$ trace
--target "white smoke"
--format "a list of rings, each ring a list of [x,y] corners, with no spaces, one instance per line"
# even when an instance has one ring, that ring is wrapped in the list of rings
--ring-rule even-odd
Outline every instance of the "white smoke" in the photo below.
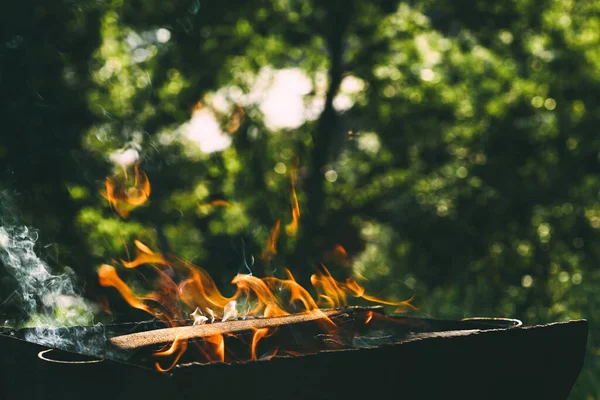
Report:
[[[61,349],[70,349],[81,347],[76,343],[80,338],[59,334],[58,330],[47,329],[68,326],[83,326],[90,325],[93,321],[94,307],[82,297],[75,287],[73,274],[69,272],[61,274],[53,274],[49,266],[37,256],[34,250],[35,243],[38,238],[37,232],[25,226],[0,226],[0,262],[9,274],[13,277],[17,287],[15,292],[28,319],[24,326],[34,329],[26,329],[25,340]]]

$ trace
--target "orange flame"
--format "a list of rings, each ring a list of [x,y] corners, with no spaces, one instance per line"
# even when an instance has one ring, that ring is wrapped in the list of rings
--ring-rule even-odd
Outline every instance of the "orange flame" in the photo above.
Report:
[[[347,305],[346,299],[346,295],[340,285],[331,275],[325,266],[322,265],[323,272],[321,272],[312,275],[310,279],[317,292],[320,305],[326,306],[330,308],[335,308]]]
[[[114,267],[105,264],[100,267],[98,272],[100,285],[107,287],[108,286],[115,287],[128,304],[133,307],[147,312],[154,315],[153,310],[144,303],[142,299],[137,296],[129,287],[125,282],[120,279]]]
[[[342,245],[339,244],[334,247],[334,253],[338,254],[342,257],[345,258],[347,257],[347,253],[345,249]]]
[[[261,258],[267,262],[271,261],[272,257],[277,254],[277,242],[280,230],[281,220],[278,220],[272,228],[264,249]]]
[[[228,206],[231,204],[223,199],[216,199],[208,203],[212,206]]]
[[[209,361],[215,361],[224,362],[225,358],[225,345],[224,336],[221,334],[216,334],[208,337],[204,340],[208,343],[213,346],[213,351],[207,354],[212,354],[213,356],[209,358]]]
[[[410,308],[416,311],[416,308],[411,304],[413,297],[403,301],[387,301],[365,293],[365,288],[352,278],[348,278],[345,283],[338,282],[332,276],[326,267],[322,264],[322,271],[311,276],[311,281],[317,292],[321,303],[333,308],[343,307],[347,305],[347,298],[346,294],[350,293],[353,297],[362,298],[368,301],[380,304],[399,307],[395,311],[400,312],[404,308]]]
[[[404,301],[388,301],[366,294],[364,288],[351,277],[344,282],[337,281],[323,264],[322,269],[309,278],[317,294],[316,301],[307,289],[300,285],[289,270],[284,269],[285,278],[270,276],[261,278],[248,274],[237,274],[230,282],[235,286],[235,293],[229,297],[223,295],[208,272],[202,268],[176,256],[157,252],[139,240],[135,240],[136,255],[132,261],[120,260],[125,269],[150,269],[155,279],[154,290],[144,296],[137,295],[119,276],[114,266],[104,264],[98,269],[99,281],[102,286],[116,288],[128,304],[149,314],[171,326],[185,325],[188,315],[193,318],[192,324],[202,324],[242,317],[276,317],[302,312],[313,313],[323,332],[333,332],[338,327],[321,309],[326,308],[339,308],[347,305],[348,295],[374,302],[398,307],[398,310],[408,307],[412,308],[411,299]],[[105,196],[116,211],[124,218],[135,207],[144,203],[150,194],[150,184],[145,174],[135,165],[135,174],[132,186],[128,187],[129,181],[125,170],[123,179],[107,178]],[[225,337],[221,332],[193,343],[208,362],[224,362],[226,354]],[[177,364],[188,347],[187,339],[176,337],[169,347],[153,353],[157,357],[173,357],[166,367],[156,362],[157,371],[167,372]],[[300,211],[295,188],[297,169],[297,162],[291,174],[292,204],[292,221],[285,227],[288,235],[295,235],[298,229]],[[277,254],[277,244],[282,220],[278,220],[272,228],[261,257],[268,262]],[[276,329],[258,328],[253,332],[250,354],[252,360],[257,360],[257,346],[260,341],[274,333]],[[332,252],[347,261],[347,252],[340,244]],[[224,200],[213,200],[210,206],[226,206],[230,204]],[[260,359],[275,357],[278,349],[274,349]],[[369,323],[374,314],[369,313],[365,323]],[[282,353],[293,354],[293,350],[285,349]],[[172,276],[176,276],[181,279],[176,282]]]
[[[304,310],[309,311],[315,310],[319,308],[308,291],[295,281],[294,277],[289,270],[285,269],[286,274],[288,275],[288,279],[283,280],[272,277],[268,277],[262,278],[271,290],[275,291],[280,288],[288,291],[290,296],[289,305],[292,306],[296,300],[302,303]]]
[[[269,332],[269,328],[258,328],[257,330],[256,328],[252,339],[251,350],[251,360],[257,360],[256,349],[258,342],[263,338],[267,336]]]
[[[326,258],[331,261],[342,266],[348,267],[352,266],[351,265],[346,249],[340,244],[336,244],[331,251],[326,254]]]
[[[296,159],[295,166],[292,168],[290,176],[291,187],[292,205],[292,220],[286,227],[286,231],[288,235],[293,236],[297,234],[299,224],[300,216],[300,209],[295,187],[296,183],[298,164],[298,159]]]
[[[365,294],[364,288],[351,278],[343,282],[336,281],[326,267],[322,266],[321,271],[311,276],[311,281],[318,295],[317,302],[306,289],[297,283],[289,270],[285,270],[286,278],[282,279],[271,276],[260,278],[247,274],[238,274],[230,281],[237,289],[232,297],[223,296],[214,281],[205,270],[175,256],[166,256],[153,251],[143,243],[136,240],[137,258],[130,262],[122,262],[127,269],[149,264],[158,276],[158,290],[150,293],[144,297],[137,296],[118,275],[115,268],[109,265],[102,265],[99,270],[100,285],[115,287],[131,306],[145,311],[173,327],[179,325],[184,315],[191,315],[194,319],[194,323],[208,323],[216,319],[225,320],[243,316],[275,317],[301,312],[317,313],[316,320],[324,332],[333,332],[337,327],[320,308],[337,308],[347,305],[348,294],[378,303],[402,307],[413,307],[410,303],[411,299],[404,301],[387,301]],[[196,343],[207,361],[225,361],[225,342],[223,334],[215,334],[205,340],[203,345]],[[157,356],[175,355],[174,361],[167,367],[156,364],[158,371],[167,371],[175,365],[187,348],[184,339],[174,342],[169,349],[158,352]],[[259,330],[254,333],[251,346],[251,358],[257,359],[256,348],[259,341],[268,335],[268,330]],[[177,285],[162,269],[170,268],[189,277]],[[367,317],[367,323],[372,319],[372,314]],[[182,308],[189,312],[183,313]],[[277,353],[272,352],[271,357]]]
[[[207,213],[211,210],[217,207],[228,207],[232,204],[223,199],[216,199],[206,203],[198,203],[197,205],[199,209],[202,213]]]
[[[170,356],[176,354],[170,365],[166,368],[162,368],[158,361],[154,364],[158,371],[163,372],[167,372],[171,370],[177,363],[187,349],[187,340],[183,339],[180,339],[180,337],[175,337],[174,341],[168,349],[163,351],[159,351],[154,353],[155,356],[160,357]]]
[[[106,190],[102,194],[109,202],[113,208],[122,218],[126,218],[133,209],[143,204],[148,200],[151,191],[150,182],[146,174],[140,171],[138,164],[135,163],[133,181],[128,174],[126,168],[123,168],[123,175],[115,175],[106,178],[105,183]]]
[[[135,259],[129,262],[121,260],[122,265],[126,268],[135,268],[141,265],[146,264],[154,264],[167,265],[167,261],[163,257],[161,254],[156,254],[147,246],[138,240],[134,240],[134,244],[137,250],[137,255]]]

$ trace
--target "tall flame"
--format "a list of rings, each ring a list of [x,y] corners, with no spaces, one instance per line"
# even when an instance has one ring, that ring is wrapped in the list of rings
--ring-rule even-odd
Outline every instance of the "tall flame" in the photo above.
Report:
[[[298,166],[298,160],[297,158],[294,166],[291,171],[290,179],[291,185],[292,209],[292,220],[286,227],[286,232],[291,236],[295,236],[298,230],[299,223],[300,219],[300,209],[295,187],[296,183],[297,174]]]
[[[281,220],[278,220],[272,228],[267,241],[264,249],[262,255],[263,260],[267,261],[267,262],[271,261],[272,257],[277,254],[277,242],[279,235]]]

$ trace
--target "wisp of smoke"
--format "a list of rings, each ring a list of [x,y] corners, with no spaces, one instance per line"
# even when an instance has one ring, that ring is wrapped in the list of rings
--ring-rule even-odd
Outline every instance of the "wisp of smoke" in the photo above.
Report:
[[[69,350],[82,347],[77,343],[73,343],[79,338],[60,335],[56,331],[49,328],[77,325],[91,325],[95,308],[77,292],[72,273],[53,274],[49,266],[36,255],[34,248],[38,235],[36,231],[26,226],[9,225],[5,222],[16,223],[14,214],[4,209],[4,214],[10,214],[8,218],[0,215],[0,264],[14,279],[16,286],[16,293],[21,308],[28,317],[25,327],[30,327],[25,336],[26,340],[57,348]],[[6,194],[0,191],[0,200],[6,199]],[[3,206],[8,203],[1,201]]]

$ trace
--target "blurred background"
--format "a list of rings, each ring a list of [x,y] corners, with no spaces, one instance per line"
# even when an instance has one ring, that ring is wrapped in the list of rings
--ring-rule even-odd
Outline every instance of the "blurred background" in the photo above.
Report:
[[[99,321],[120,321],[137,317],[115,292],[96,283],[98,265],[128,256],[135,239],[203,266],[225,288],[236,273],[251,270],[257,275],[289,268],[302,284],[322,261],[337,276],[365,276],[369,293],[400,300],[414,295],[415,316],[458,319],[473,316],[515,317],[530,325],[585,317],[591,324],[586,364],[573,393],[573,399],[600,399],[599,317],[600,249],[600,104],[600,0],[431,1],[285,0],[234,0],[219,2],[196,0],[25,0],[6,6],[0,19],[0,184],[5,225],[12,218],[37,230],[35,251],[57,273],[73,274],[84,296],[99,305]],[[137,165],[148,175],[152,189],[149,201],[122,219],[102,196],[106,177]],[[14,276],[0,273],[0,313],[24,321],[14,297]],[[281,231],[276,254],[263,254],[271,229],[281,218]],[[298,232],[283,228],[292,224],[293,175],[301,213]]]

